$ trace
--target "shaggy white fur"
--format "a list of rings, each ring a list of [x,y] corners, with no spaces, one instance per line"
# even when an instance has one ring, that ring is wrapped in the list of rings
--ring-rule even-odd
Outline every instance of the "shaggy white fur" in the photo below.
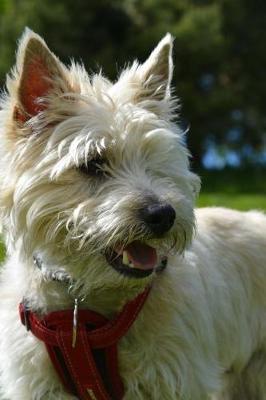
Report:
[[[1,219],[8,252],[8,259],[3,268],[1,284],[0,339],[1,390],[4,398],[12,400],[65,400],[74,398],[65,392],[51,364],[43,344],[21,325],[18,314],[18,305],[24,296],[33,310],[41,313],[73,307],[73,296],[86,298],[82,307],[93,309],[109,317],[114,316],[128,300],[132,299],[148,285],[152,284],[152,290],[137,320],[119,345],[119,366],[125,389],[125,400],[208,400],[266,400],[266,216],[256,211],[244,213],[220,208],[199,209],[194,214],[194,202],[200,186],[198,177],[189,171],[189,155],[184,143],[183,134],[173,121],[177,104],[170,91],[172,71],[172,39],[169,34],[160,42],[147,61],[141,65],[137,63],[123,72],[114,85],[100,74],[89,77],[82,66],[74,64],[68,69],[50,51],[42,39],[27,29],[20,42],[16,66],[7,81],[7,93],[1,97],[1,139],[0,150],[1,178],[0,201]],[[113,270],[106,257],[106,251],[126,246],[136,240],[153,247],[159,260],[167,256],[169,265],[162,273],[153,272],[145,278],[130,277]],[[152,235],[139,217],[138,210],[155,201],[170,204],[176,213],[174,224],[164,235]],[[34,264],[32,256],[36,253],[42,258],[46,271],[64,271],[75,281],[71,291],[64,284],[49,280]]]

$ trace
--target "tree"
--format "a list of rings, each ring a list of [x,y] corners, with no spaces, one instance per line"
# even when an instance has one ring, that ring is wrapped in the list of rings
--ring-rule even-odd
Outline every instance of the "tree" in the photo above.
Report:
[[[182,104],[181,123],[185,128],[189,126],[188,143],[194,157],[195,167],[200,166],[207,141],[211,136],[217,145],[225,144],[239,153],[243,160],[248,157],[247,149],[260,150],[265,144],[266,120],[264,116],[264,109],[266,90],[264,75],[266,68],[266,55],[264,49],[266,34],[265,18],[266,14],[266,3],[262,0],[150,0],[74,0],[0,0],[0,80],[3,84],[5,74],[14,62],[14,52],[17,40],[26,24],[45,37],[50,47],[66,62],[72,57],[78,60],[82,59],[89,72],[98,70],[101,65],[107,76],[113,79],[126,62],[131,61],[137,57],[143,61],[162,36],[169,30],[175,37],[175,64],[174,86]]]

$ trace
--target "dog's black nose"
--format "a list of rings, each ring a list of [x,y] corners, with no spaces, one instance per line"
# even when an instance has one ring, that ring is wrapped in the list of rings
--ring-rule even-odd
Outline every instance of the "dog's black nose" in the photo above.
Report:
[[[173,225],[176,217],[175,211],[171,205],[167,204],[151,204],[140,210],[140,214],[141,218],[146,224],[153,234],[157,235],[161,235],[169,231]]]

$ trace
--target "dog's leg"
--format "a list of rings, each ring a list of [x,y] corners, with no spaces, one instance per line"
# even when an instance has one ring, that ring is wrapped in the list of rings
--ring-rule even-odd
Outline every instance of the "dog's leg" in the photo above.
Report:
[[[254,355],[249,364],[245,370],[242,374],[241,379],[241,388],[237,389],[235,393],[232,397],[232,400],[266,400],[266,352],[259,352]]]
[[[266,352],[257,352],[252,358],[248,365],[241,374],[231,378],[227,387],[226,391],[216,398],[211,400],[266,400]]]

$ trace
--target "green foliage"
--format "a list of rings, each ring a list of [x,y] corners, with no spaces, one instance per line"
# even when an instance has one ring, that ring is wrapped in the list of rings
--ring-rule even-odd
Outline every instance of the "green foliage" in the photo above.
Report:
[[[180,19],[174,30],[174,34],[180,47],[190,49],[191,55],[202,58],[204,54],[208,57],[210,52],[217,52],[223,43],[223,38],[221,30],[221,10],[218,4],[212,4],[212,5],[205,7],[196,6],[186,11]]]
[[[50,47],[67,63],[70,58],[82,59],[89,72],[99,70],[99,64],[112,80],[125,63],[138,57],[141,61],[145,59],[158,40],[169,30],[176,38],[175,53],[176,66],[174,80],[176,91],[182,100],[184,121],[191,127],[188,137],[188,143],[194,157],[195,167],[199,166],[204,150],[206,135],[212,134],[218,143],[224,143],[236,150],[241,149],[244,143],[257,150],[262,148],[265,138],[262,133],[266,131],[265,106],[266,82],[264,78],[266,67],[266,54],[265,50],[266,34],[265,16],[266,10],[266,2],[259,0],[94,0],[87,1],[80,0],[0,0],[0,82],[4,83],[6,73],[14,63],[14,57],[17,40],[25,26],[29,26],[45,37]],[[229,128],[240,128],[242,133],[238,140],[228,142],[227,133]],[[241,117],[237,119],[233,116],[233,110],[238,110]]]
[[[266,169],[251,169],[245,168],[243,169],[226,169],[218,171],[211,171],[201,170],[199,173],[202,183],[202,192],[207,193],[224,193],[228,195],[249,194],[259,194],[263,195],[266,200]]]

